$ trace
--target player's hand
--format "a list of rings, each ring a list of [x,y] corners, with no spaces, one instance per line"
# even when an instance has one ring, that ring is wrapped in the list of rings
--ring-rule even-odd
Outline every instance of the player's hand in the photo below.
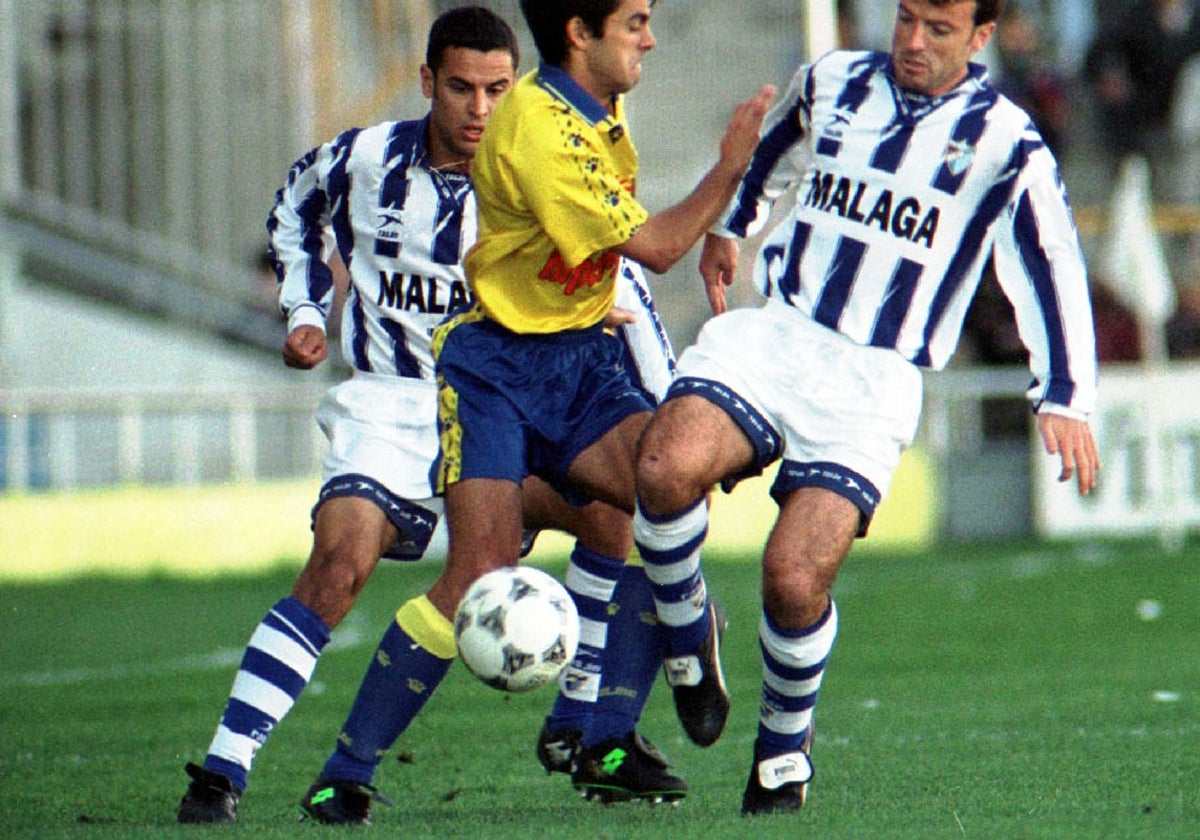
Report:
[[[1097,448],[1087,422],[1057,414],[1046,412],[1037,415],[1037,428],[1042,437],[1047,453],[1060,456],[1062,464],[1059,482],[1069,481],[1076,474],[1080,495],[1087,495],[1095,486],[1097,474],[1101,466]]]
[[[764,117],[775,96],[776,88],[771,85],[764,85],[754,97],[738,105],[722,139],[720,146],[721,162],[736,170],[738,178],[748,168],[759,140],[759,135]]]
[[[633,324],[636,318],[633,312],[622,307],[617,306],[613,306],[605,316],[602,322],[604,328],[609,329],[615,329],[624,325]]]
[[[718,236],[710,233],[706,235],[703,246],[699,266],[700,272],[704,280],[706,292],[713,314],[718,315],[727,311],[726,288],[734,282],[739,253],[739,245],[737,239]]]
[[[313,325],[301,325],[287,335],[282,351],[283,361],[290,368],[309,370],[321,363],[328,356],[328,348],[325,331]]]

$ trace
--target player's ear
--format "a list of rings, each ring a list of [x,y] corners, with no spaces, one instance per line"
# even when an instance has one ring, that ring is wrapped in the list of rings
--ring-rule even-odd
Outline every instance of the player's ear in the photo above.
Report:
[[[989,41],[996,28],[996,24],[994,21],[974,27],[971,43],[971,53],[977,53],[983,49]]]
[[[422,92],[425,98],[432,99],[434,91],[434,86],[435,80],[434,73],[428,65],[422,64],[419,69]]]
[[[580,49],[584,49],[586,45],[593,37],[592,33],[584,21],[582,17],[576,16],[570,19],[566,24],[565,33],[568,48]]]

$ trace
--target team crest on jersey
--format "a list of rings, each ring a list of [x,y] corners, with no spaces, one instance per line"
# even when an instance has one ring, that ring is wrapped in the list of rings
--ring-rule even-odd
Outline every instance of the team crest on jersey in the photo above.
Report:
[[[958,140],[951,140],[947,145],[944,154],[944,160],[948,170],[955,176],[960,176],[968,170],[973,162],[975,151],[974,147],[966,141]]]

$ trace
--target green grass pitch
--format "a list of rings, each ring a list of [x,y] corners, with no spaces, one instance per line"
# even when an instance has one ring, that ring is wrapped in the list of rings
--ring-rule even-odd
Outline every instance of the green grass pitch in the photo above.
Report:
[[[711,590],[727,604],[730,621],[724,656],[734,709],[721,742],[704,751],[685,742],[661,679],[650,702],[642,727],[672,758],[694,792],[679,808],[588,804],[575,797],[565,776],[543,776],[532,747],[552,692],[507,696],[479,684],[458,665],[382,767],[377,783],[397,806],[376,808],[372,835],[417,838],[855,838],[1190,838],[1200,836],[1200,545],[1167,555],[1151,542],[944,547],[913,555],[861,550],[850,558],[836,588],[842,626],[822,691],[809,804],[801,815],[744,820],[738,813],[755,727],[760,668],[756,634],[759,580],[755,562],[714,554],[705,560]],[[296,569],[293,563],[264,574],[207,580],[83,578],[66,582],[0,585],[0,835],[6,838],[341,837],[344,831],[299,823],[297,802],[325,759],[379,635],[398,603],[427,586],[438,572],[435,564],[381,567],[317,668],[313,684],[259,755],[236,827],[177,827],[173,814],[185,786],[183,763],[202,759],[248,635],[271,603],[288,591]],[[550,557],[542,565],[561,573],[563,559]]]

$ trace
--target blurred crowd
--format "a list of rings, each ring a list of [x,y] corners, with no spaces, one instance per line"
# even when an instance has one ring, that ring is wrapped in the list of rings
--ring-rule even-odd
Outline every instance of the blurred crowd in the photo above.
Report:
[[[1154,207],[1174,209],[1183,222],[1161,236],[1175,291],[1174,313],[1161,328],[1169,358],[1200,358],[1200,189],[1200,0],[1008,0],[994,39],[983,55],[995,86],[1028,112],[1060,162],[1074,203],[1107,207],[1123,164],[1133,155],[1146,159],[1150,174],[1149,197]],[[1106,260],[1102,259],[1103,230],[1081,230],[1092,276],[1098,350],[1102,362],[1138,361],[1145,356],[1143,327],[1128,295],[1107,274]],[[960,358],[979,364],[1024,364],[1009,306],[991,278],[986,280],[968,318]],[[842,38],[851,46],[886,49],[890,41],[895,0],[841,0]]]

